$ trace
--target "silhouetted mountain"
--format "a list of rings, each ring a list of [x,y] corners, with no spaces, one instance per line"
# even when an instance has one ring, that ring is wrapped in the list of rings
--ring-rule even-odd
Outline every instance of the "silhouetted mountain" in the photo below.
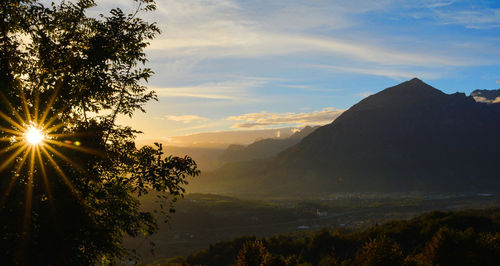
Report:
[[[215,192],[277,193],[286,194],[308,192],[356,191],[475,191],[479,190],[496,191],[500,190],[499,168],[500,148],[500,104],[488,104],[480,103],[462,93],[446,94],[426,84],[418,79],[412,79],[368,97],[353,106],[333,122],[316,130],[296,145],[282,152],[272,159],[230,164],[202,177],[203,181],[194,186],[195,190],[203,186],[203,190]]]
[[[498,90],[476,90],[471,93],[471,95],[477,102],[490,103],[488,104],[496,103],[500,103],[500,89],[496,89]]]
[[[287,138],[279,139],[274,138],[264,139],[255,142],[247,146],[234,144],[229,146],[225,151],[219,158],[219,162],[222,163],[245,161],[256,159],[265,158],[274,156],[280,152],[298,143],[298,142],[318,128],[319,126],[312,127],[307,126]]]

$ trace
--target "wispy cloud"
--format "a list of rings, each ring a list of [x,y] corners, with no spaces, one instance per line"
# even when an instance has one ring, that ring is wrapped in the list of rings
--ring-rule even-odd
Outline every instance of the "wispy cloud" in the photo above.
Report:
[[[150,49],[163,51],[167,54],[190,56],[195,56],[203,58],[224,58],[237,57],[250,58],[274,55],[284,55],[302,53],[315,53],[320,54],[329,53],[329,57],[334,55],[346,58],[386,65],[440,66],[462,66],[478,63],[455,56],[445,56],[431,52],[410,52],[398,51],[394,48],[358,42],[350,40],[308,35],[287,34],[253,31],[243,36],[237,35],[225,35],[219,36],[215,35],[205,38],[181,36],[166,40],[160,40],[153,42]]]
[[[343,90],[341,89],[330,89],[324,88],[320,86],[313,85],[297,84],[280,84],[278,85],[282,87],[289,88],[303,90],[308,91],[327,92],[338,92]]]
[[[341,114],[345,110],[341,110],[333,108],[325,108],[319,111],[296,113],[292,112],[282,113],[271,113],[264,111],[257,113],[249,113],[236,116],[232,116],[225,118],[228,120],[239,122],[231,127],[236,128],[271,127],[282,126],[291,126],[314,125],[325,124],[330,123]]]
[[[331,65],[320,65],[316,64],[310,66],[313,67],[325,69],[342,72],[346,72],[362,74],[388,77],[393,78],[398,80],[405,79],[410,79],[416,77],[427,79],[435,79],[439,78],[444,75],[444,73],[436,72],[405,71],[394,69],[384,69],[379,67],[367,68],[347,67]]]
[[[471,29],[485,29],[500,28],[500,9],[490,8],[486,8],[478,6],[473,8],[465,10],[447,9],[433,9],[438,18],[442,23],[449,24],[459,24]]]
[[[365,92],[358,93],[355,95],[363,98],[365,98],[374,94],[374,93],[369,91],[365,91]]]
[[[200,122],[206,121],[209,119],[207,118],[196,115],[177,115],[179,116],[173,115],[166,115],[165,118],[169,120],[181,122],[185,123]]]
[[[209,82],[198,84],[192,86],[174,87],[161,88],[151,87],[160,97],[179,97],[198,98],[212,100],[240,100],[248,96],[248,92],[252,89],[257,88],[269,82],[269,79],[263,78],[248,78],[242,77],[235,80],[229,80],[217,82]]]
[[[250,58],[301,53],[308,54],[313,53],[344,57],[349,59],[388,65],[441,66],[464,66],[478,63],[468,58],[462,58],[461,55],[445,56],[439,51],[400,50],[385,42],[378,42],[364,38],[333,38],[324,33],[333,27],[347,28],[357,21],[352,15],[375,10],[387,8],[389,1],[364,1],[360,3],[344,1],[329,5],[321,1],[315,4],[298,2],[281,5],[269,3],[264,4],[270,10],[262,11],[268,16],[256,15],[260,12],[243,12],[247,6],[242,7],[242,3],[235,1],[209,1],[202,4],[198,1],[175,1],[160,5],[160,9],[167,19],[164,38],[153,41],[149,49],[161,51],[165,56],[180,57],[194,57],[204,60],[208,58]],[[308,29],[314,29],[315,34],[305,33]],[[341,17],[341,21],[330,18]],[[340,15],[335,17],[332,12]]]

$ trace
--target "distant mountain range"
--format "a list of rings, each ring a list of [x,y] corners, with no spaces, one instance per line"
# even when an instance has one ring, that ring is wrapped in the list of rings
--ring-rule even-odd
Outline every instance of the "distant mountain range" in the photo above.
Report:
[[[229,146],[219,158],[219,160],[222,164],[230,162],[246,161],[256,159],[271,157],[298,143],[298,142],[318,128],[320,127],[318,126],[313,127],[307,126],[301,130],[286,138],[271,138],[259,140],[249,145],[243,145],[233,144]]]
[[[225,131],[209,132],[199,133],[181,136],[171,136],[161,139],[145,139],[137,141],[138,145],[149,145],[155,142],[161,142],[168,146],[182,147],[205,148],[225,149],[232,144],[249,145],[256,141],[268,138],[286,138],[292,135],[298,129],[295,127],[287,127],[283,128],[263,129]]]
[[[294,134],[291,128],[287,128],[246,131],[204,133],[193,135],[196,138],[202,138],[208,136],[211,138],[215,135],[219,134],[223,139],[223,136],[232,135],[231,140],[238,141],[246,141],[253,136],[258,136],[256,141],[248,145],[236,144],[226,144],[227,148],[220,145],[204,145],[200,143],[200,145],[174,146],[169,142],[159,140],[155,141],[164,144],[164,149],[166,155],[183,156],[188,155],[196,161],[198,168],[204,171],[211,171],[227,163],[234,162],[271,157],[288,148],[296,144],[320,126],[307,126],[300,130],[296,129]],[[265,139],[261,136],[273,136]],[[150,144],[148,142],[139,144]]]
[[[317,129],[297,144],[271,158],[228,164],[193,181],[189,191],[237,193],[267,193],[286,194],[319,193],[341,191],[500,191],[500,104],[476,101],[474,95],[468,96],[462,93],[446,94],[415,78],[367,97],[346,111],[332,123]],[[481,90],[480,96],[494,97]]]

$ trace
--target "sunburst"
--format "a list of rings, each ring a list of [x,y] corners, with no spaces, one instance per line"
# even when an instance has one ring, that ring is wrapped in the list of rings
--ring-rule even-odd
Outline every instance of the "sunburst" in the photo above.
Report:
[[[84,207],[86,205],[80,195],[54,158],[59,158],[70,166],[81,172],[82,168],[61,151],[57,150],[62,147],[99,155],[97,151],[87,148],[76,138],[76,134],[68,134],[56,133],[56,131],[64,127],[64,123],[54,124],[58,119],[57,115],[49,117],[50,111],[57,99],[60,86],[58,86],[42,112],[39,109],[39,92],[35,93],[35,100],[30,104],[27,100],[23,91],[19,92],[21,100],[21,114],[0,91],[0,97],[9,110],[10,115],[0,112],[0,117],[10,125],[6,128],[0,127],[0,131],[4,136],[0,141],[8,142],[5,148],[0,150],[0,154],[7,159],[0,162],[0,174],[8,170],[13,172],[9,175],[10,179],[5,190],[1,195],[0,207],[4,205],[24,166],[28,166],[26,182],[26,188],[24,228],[27,233],[31,220],[31,213],[33,193],[34,174],[36,171],[42,180],[51,209],[55,210],[45,164],[46,163],[52,167],[73,194]],[[33,106],[31,112],[29,106]],[[17,164],[12,168],[12,164]]]
[[[30,125],[27,130],[24,134],[25,139],[32,145],[37,145],[42,144],[42,143],[46,137],[42,130],[33,125]]]

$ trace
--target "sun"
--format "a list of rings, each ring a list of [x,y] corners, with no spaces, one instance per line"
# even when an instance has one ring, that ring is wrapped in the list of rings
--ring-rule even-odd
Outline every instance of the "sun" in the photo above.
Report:
[[[39,129],[32,125],[31,125],[24,134],[24,139],[32,145],[38,145],[42,143],[44,141],[45,137],[42,131],[42,130]]]
[[[61,168],[62,162],[82,173],[86,171],[66,155],[63,149],[70,149],[95,155],[102,156],[101,152],[86,147],[79,140],[75,139],[79,133],[71,132],[65,133],[62,129],[66,124],[62,122],[57,123],[58,115],[52,115],[51,110],[58,97],[59,87],[57,87],[52,95],[48,100],[44,109],[40,109],[39,92],[36,92],[32,101],[27,101],[23,90],[19,91],[21,107],[14,106],[4,94],[0,91],[0,103],[7,107],[7,113],[0,111],[0,122],[9,126],[0,126],[0,142],[7,142],[0,151],[0,182],[4,182],[6,175],[4,171],[12,171],[5,191],[0,193],[0,207],[3,207],[17,181],[26,185],[26,213],[24,226],[29,225],[31,220],[30,211],[35,177],[40,177],[45,189],[45,193],[51,209],[55,210],[50,187],[49,176],[46,170],[46,166],[51,166],[81,204],[85,206],[84,200],[74,187],[71,181]],[[55,113],[61,113],[72,106],[63,104]],[[33,110],[29,109],[32,105]]]

